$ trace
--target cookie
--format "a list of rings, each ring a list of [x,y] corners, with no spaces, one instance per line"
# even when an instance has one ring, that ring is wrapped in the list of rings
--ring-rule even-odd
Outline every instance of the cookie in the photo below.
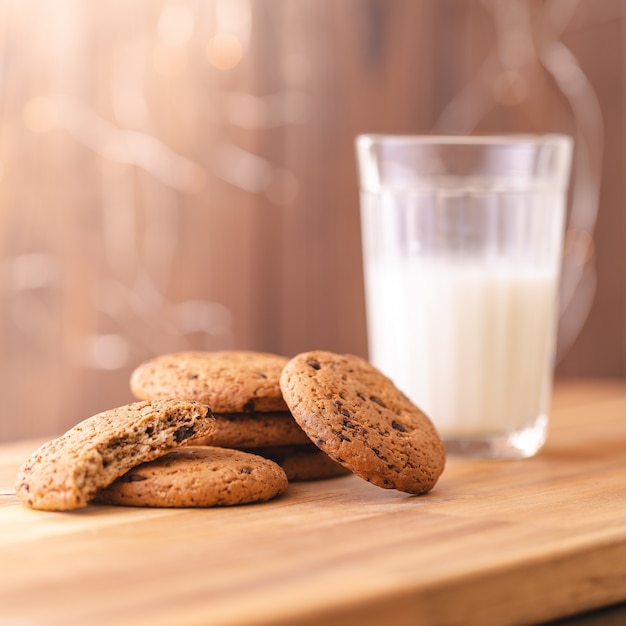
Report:
[[[289,359],[278,355],[248,351],[232,351],[200,352],[196,351],[168,354],[156,357],[141,364],[132,373],[130,383],[131,390],[138,399],[154,399],[168,397],[198,401],[209,406],[216,413],[275,411],[286,411],[287,407],[282,397],[279,384],[280,372]]]
[[[291,414],[284,412],[250,413],[226,413],[214,414],[216,427],[212,434],[190,443],[197,445],[210,445],[231,448],[253,448],[267,446],[302,444],[310,444],[309,438],[296,422]]]
[[[378,486],[415,494],[427,492],[435,485],[445,466],[445,447],[429,418],[405,396],[391,381],[364,359],[350,355],[340,355],[323,351],[301,353],[289,361],[283,370],[280,381],[283,395],[295,419],[313,442],[334,460],[362,478]]]
[[[100,413],[81,422],[60,437],[44,444],[20,467],[16,483],[16,493],[23,502],[32,508],[46,510],[70,510],[85,507],[98,491],[138,464],[158,457],[195,437],[208,435],[214,429],[214,421],[209,408],[198,403],[178,400],[154,400],[134,403]]]
[[[209,446],[201,447],[188,446],[171,452],[151,462],[142,464],[132,469],[98,494],[96,500],[102,503],[131,506],[168,507],[204,507],[236,505],[270,500],[283,493],[288,483],[286,474],[276,463],[260,456],[237,450]]]
[[[251,451],[275,462],[283,468],[290,482],[310,481],[333,478],[351,474],[349,470],[333,460],[313,444],[309,443],[308,445],[286,445],[256,448]]]

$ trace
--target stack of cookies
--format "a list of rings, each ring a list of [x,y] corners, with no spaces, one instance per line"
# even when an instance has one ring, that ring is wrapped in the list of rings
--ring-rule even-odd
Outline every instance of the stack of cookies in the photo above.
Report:
[[[431,422],[389,379],[362,358],[322,351],[306,352],[290,358],[260,352],[226,351],[222,352],[186,352],[159,356],[138,366],[131,376],[131,388],[138,401],[88,418],[58,438],[43,445],[19,469],[15,492],[28,507],[47,510],[69,510],[85,506],[90,501],[136,506],[177,507],[232,505],[270,500],[283,493],[289,481],[321,479],[353,473],[379,487],[420,495],[432,489],[445,467],[444,445]]]
[[[349,470],[332,460],[314,444],[296,422],[283,397],[280,387],[280,375],[290,359],[279,355],[249,351],[200,352],[196,351],[163,355],[140,364],[132,374],[130,383],[133,394],[140,400],[152,400],[166,398],[176,398],[195,401],[211,407],[216,426],[210,435],[194,439],[191,444],[237,449],[257,454],[275,461],[282,467],[290,481],[316,480],[348,474]]]

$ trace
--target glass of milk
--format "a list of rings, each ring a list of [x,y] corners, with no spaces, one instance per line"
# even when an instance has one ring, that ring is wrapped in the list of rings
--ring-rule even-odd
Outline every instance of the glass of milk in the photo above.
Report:
[[[571,138],[562,135],[458,136],[418,136],[360,135],[356,141],[361,200],[362,242],[370,361],[397,384],[433,421],[451,454],[488,458],[522,458],[534,455],[545,442],[553,374],[560,265],[572,147]]]

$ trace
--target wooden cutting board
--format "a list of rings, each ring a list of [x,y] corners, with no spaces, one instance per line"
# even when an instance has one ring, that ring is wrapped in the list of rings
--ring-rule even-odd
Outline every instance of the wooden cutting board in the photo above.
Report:
[[[0,625],[211,625],[300,626],[309,625],[502,625],[538,622],[626,600],[626,382],[577,382],[557,385],[548,445],[535,459],[495,462],[451,459],[433,493],[417,497],[377,488],[353,476],[312,483],[294,483],[279,500],[262,504],[207,510],[164,510],[95,506],[71,513],[38,512],[23,507],[12,492],[17,467],[39,441],[0,445]]]

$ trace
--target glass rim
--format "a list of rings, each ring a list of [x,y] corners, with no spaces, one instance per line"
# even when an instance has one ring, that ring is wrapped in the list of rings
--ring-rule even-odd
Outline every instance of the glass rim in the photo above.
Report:
[[[479,134],[425,134],[361,133],[356,135],[355,142],[360,146],[380,144],[435,146],[443,145],[452,146],[498,146],[531,144],[536,145],[573,145],[573,138],[569,135],[558,133],[535,134],[531,133]]]

